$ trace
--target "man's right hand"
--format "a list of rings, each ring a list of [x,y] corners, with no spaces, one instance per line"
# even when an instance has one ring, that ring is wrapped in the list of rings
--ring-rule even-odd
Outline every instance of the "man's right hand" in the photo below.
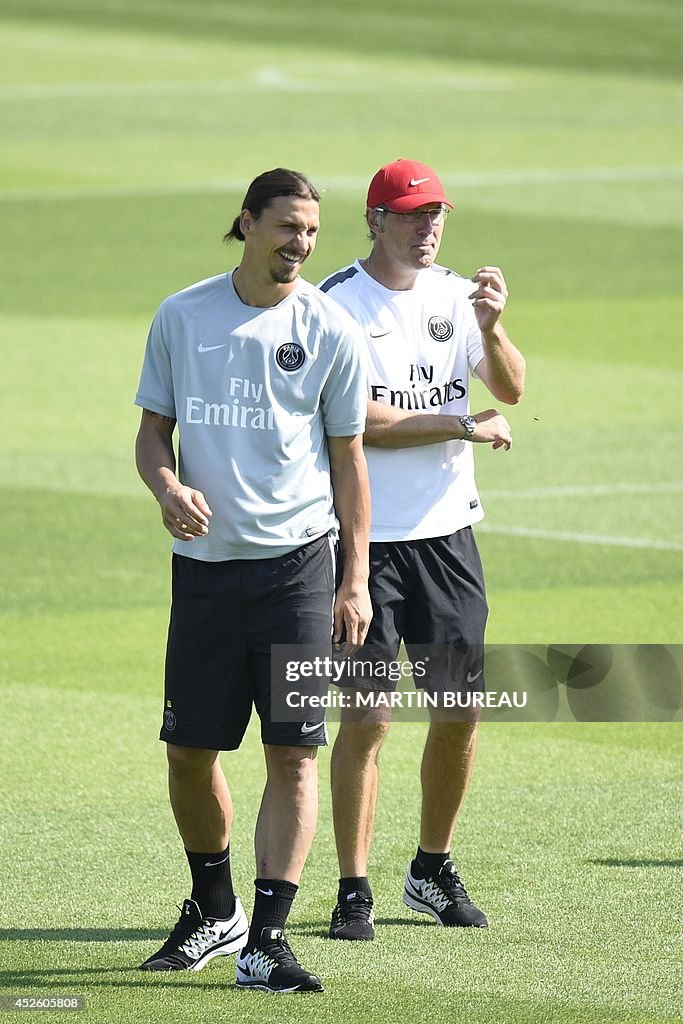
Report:
[[[203,536],[208,533],[209,520],[212,514],[202,492],[183,485],[179,485],[166,490],[160,501],[163,524],[174,538],[185,541],[191,541],[194,537]]]
[[[505,417],[493,409],[474,414],[474,418],[478,423],[470,440],[475,443],[490,443],[494,450],[502,447],[506,450],[510,449],[512,442],[511,430],[508,422]]]

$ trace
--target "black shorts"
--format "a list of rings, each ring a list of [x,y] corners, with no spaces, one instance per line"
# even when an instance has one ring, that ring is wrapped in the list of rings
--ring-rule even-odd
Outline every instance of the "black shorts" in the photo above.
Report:
[[[423,667],[422,674],[412,673],[417,688],[438,690],[467,687],[483,691],[484,636],[488,610],[481,561],[472,529],[466,527],[449,536],[400,542],[373,542],[370,547],[370,591],[373,607],[373,618],[364,647],[354,657],[369,664],[396,662],[402,640],[411,663]],[[346,685],[393,692],[399,677],[369,669],[356,674]]]
[[[331,652],[334,588],[334,560],[331,539],[326,535],[283,556],[267,559],[208,562],[173,554],[173,597],[166,655],[164,720],[159,739],[177,745],[218,750],[238,749],[247,727],[254,704],[260,717],[263,744],[319,746],[327,742],[323,715],[319,715],[316,729],[310,723],[271,721],[271,645],[313,644]]]

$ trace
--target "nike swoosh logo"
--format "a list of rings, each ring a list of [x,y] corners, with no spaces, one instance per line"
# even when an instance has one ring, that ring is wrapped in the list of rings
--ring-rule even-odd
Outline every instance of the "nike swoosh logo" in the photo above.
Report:
[[[391,329],[386,331],[369,331],[370,338],[380,338],[386,336],[391,333]]]
[[[271,889],[265,890],[259,889],[261,888],[256,887],[258,892],[259,892],[266,896],[272,896],[273,894],[273,890]]]
[[[474,676],[468,671],[467,678],[467,682],[472,683],[478,679],[482,674],[483,669],[478,671]]]
[[[416,186],[426,182],[431,178],[427,177],[425,178],[417,179],[411,178],[409,184],[411,186]]]
[[[216,862],[205,862],[205,867],[217,866],[229,860],[230,854],[228,853],[224,858]]]
[[[221,348],[226,347],[227,343],[222,344],[213,346],[205,346],[201,341],[196,350],[200,353],[204,353],[216,350]]]
[[[314,723],[309,725],[308,723],[304,722],[301,727],[301,733],[306,734],[311,733],[316,731],[320,728],[322,723]]]

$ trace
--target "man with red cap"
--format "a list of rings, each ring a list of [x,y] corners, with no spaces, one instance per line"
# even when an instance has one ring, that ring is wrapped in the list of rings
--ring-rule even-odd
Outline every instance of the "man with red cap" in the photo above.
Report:
[[[367,667],[396,660],[402,640],[413,664],[428,650],[432,667],[414,682],[429,691],[483,689],[483,638],[488,610],[482,568],[471,526],[484,516],[475,483],[472,442],[509,450],[511,442],[510,424],[493,408],[471,415],[469,404],[469,375],[477,376],[500,403],[517,404],[524,390],[525,359],[508,338],[500,320],[509,293],[500,268],[485,265],[468,279],[435,263],[447,215],[453,207],[432,167],[402,158],[379,169],[369,185],[366,218],[373,244],[369,255],[325,279],[319,287],[355,317],[364,332],[368,354],[369,409],[364,439],[372,492],[371,591],[374,615],[364,648],[355,657]],[[341,877],[329,935],[335,939],[369,940],[374,938],[373,900],[367,869],[378,791],[378,754],[389,726],[391,701],[354,702],[354,686],[384,693],[391,689],[390,674],[366,670],[348,681],[346,707],[331,759],[334,822]],[[450,857],[451,841],[472,770],[476,745],[476,712],[456,719],[433,712],[421,764],[422,805],[418,848],[406,876],[403,900],[410,909],[431,915],[439,925],[487,927],[486,915],[471,901]]]

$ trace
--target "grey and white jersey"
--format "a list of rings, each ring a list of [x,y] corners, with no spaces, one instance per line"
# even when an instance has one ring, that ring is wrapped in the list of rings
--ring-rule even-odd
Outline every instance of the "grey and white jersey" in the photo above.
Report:
[[[248,307],[237,296],[229,273],[200,282],[164,300],[151,326],[135,404],[147,410],[176,419],[179,432],[179,480],[203,492],[213,513],[207,536],[174,544],[174,552],[206,561],[265,558],[287,553],[337,527],[332,497],[326,436],[351,436],[363,433],[367,406],[365,364],[358,327],[342,309],[309,283],[298,279],[296,289],[277,305],[269,308]]]

